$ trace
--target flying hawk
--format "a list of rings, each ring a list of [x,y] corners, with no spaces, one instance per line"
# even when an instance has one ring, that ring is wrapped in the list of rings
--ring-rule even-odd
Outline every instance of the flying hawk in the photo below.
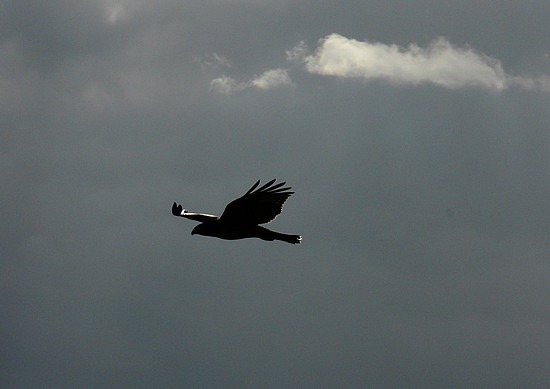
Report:
[[[276,183],[274,179],[256,190],[260,183],[260,179],[241,197],[229,203],[220,217],[208,214],[189,212],[175,202],[172,207],[172,215],[202,222],[192,230],[192,235],[196,234],[230,240],[249,238],[254,237],[269,241],[278,240],[294,244],[300,243],[303,238],[299,235],[293,235],[276,232],[260,226],[273,220],[281,213],[284,202],[293,193],[290,187],[282,187],[286,182]]]

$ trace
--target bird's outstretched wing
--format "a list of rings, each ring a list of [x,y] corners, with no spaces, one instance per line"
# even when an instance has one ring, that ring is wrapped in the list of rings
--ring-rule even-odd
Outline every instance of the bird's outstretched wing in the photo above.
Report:
[[[285,182],[275,184],[275,178],[269,182],[256,190],[261,181],[258,181],[241,197],[229,203],[226,207],[220,219],[222,221],[226,223],[245,225],[254,225],[267,223],[273,220],[277,215],[281,213],[283,205],[287,198],[295,192],[289,191],[291,187],[282,187]]]
[[[174,202],[172,208],[172,213],[174,216],[178,216],[201,222],[204,222],[218,219],[218,217],[214,215],[199,213],[195,213],[189,212],[183,208],[181,204]]]

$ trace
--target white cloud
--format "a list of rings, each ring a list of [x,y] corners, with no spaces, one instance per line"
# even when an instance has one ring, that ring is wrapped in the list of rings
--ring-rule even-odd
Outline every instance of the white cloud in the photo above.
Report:
[[[224,75],[212,80],[210,84],[210,90],[215,92],[222,93],[229,93],[242,90],[246,87],[242,83],[238,83],[235,79]]]
[[[259,76],[250,81],[250,85],[265,90],[270,89],[274,87],[287,86],[291,86],[293,85],[287,71],[283,69],[273,69],[265,72]]]
[[[256,89],[266,90],[278,87],[287,86],[294,86],[288,74],[287,70],[278,68],[276,69],[269,70],[254,78],[248,81],[243,82],[239,82],[232,78],[224,75],[211,81],[209,90],[220,93],[227,93],[238,92],[248,88],[258,88]]]
[[[510,76],[508,79],[508,84],[511,86],[523,89],[530,90],[536,90],[548,93],[550,90],[550,76],[528,77],[524,77],[520,76],[514,77]]]
[[[307,72],[318,75],[361,79],[365,81],[381,80],[398,85],[409,85],[432,84],[451,89],[470,87],[482,88],[487,90],[500,91],[509,88],[550,92],[550,76],[515,76],[506,73],[499,60],[488,56],[469,47],[457,47],[444,38],[438,38],[424,48],[413,43],[405,47],[377,42],[361,41],[350,39],[338,34],[333,33],[320,40],[318,46],[312,54],[303,41],[285,53],[288,62],[304,65]],[[294,86],[286,69],[276,68],[265,72],[247,81],[239,81],[224,75],[211,81],[210,90],[220,93],[231,93],[250,88],[265,90],[283,86]],[[221,55],[213,54],[204,61],[212,67],[232,67],[228,59]]]
[[[214,52],[206,55],[203,57],[198,57],[197,60],[200,63],[203,70],[210,69],[217,70],[221,68],[231,68],[232,66],[231,62],[223,55]]]
[[[103,11],[107,20],[111,24],[116,24],[127,20],[131,17],[132,13],[139,9],[141,7],[147,3],[142,0],[104,0],[100,3],[103,7]]]
[[[338,34],[331,34],[322,40],[314,54],[302,57],[307,70],[312,73],[331,76],[360,78],[366,80],[381,79],[398,84],[409,84],[416,85],[424,83],[430,83],[449,88],[456,88],[472,86],[495,90],[501,90],[507,87],[507,77],[499,61],[479,53],[470,48],[457,48],[442,38],[435,40],[426,48],[422,48],[412,43],[407,48],[379,43],[363,42],[347,38]],[[298,45],[293,53],[299,53],[303,52]]]
[[[286,51],[286,55],[287,61],[294,62],[301,62],[308,55],[309,51],[305,42],[301,41],[300,41],[298,45],[291,49]]]

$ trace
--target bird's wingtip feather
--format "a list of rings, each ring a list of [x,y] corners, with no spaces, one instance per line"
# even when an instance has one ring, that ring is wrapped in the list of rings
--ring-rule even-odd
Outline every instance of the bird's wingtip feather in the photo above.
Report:
[[[246,193],[246,194],[250,194],[260,183],[260,180],[258,180]]]

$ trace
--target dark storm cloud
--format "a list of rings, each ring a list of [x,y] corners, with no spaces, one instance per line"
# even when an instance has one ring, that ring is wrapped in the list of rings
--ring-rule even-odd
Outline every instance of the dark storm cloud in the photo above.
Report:
[[[154,387],[394,387],[491,386],[544,387],[550,379],[546,368],[550,337],[547,311],[549,240],[549,188],[548,94],[537,88],[447,88],[427,83],[394,83],[312,73],[300,62],[287,61],[286,51],[301,59],[295,45],[303,41],[311,56],[323,48],[321,39],[335,32],[365,51],[367,41],[386,49],[395,45],[404,53],[413,44],[425,49],[439,37],[487,71],[497,60],[506,76],[538,79],[548,74],[547,2],[488,7],[477,2],[417,3],[411,8],[399,2],[372,4],[361,2],[159,2],[89,1],[76,4],[57,2],[2,6],[0,121],[1,237],[2,343],[0,381],[6,387]],[[227,242],[189,236],[194,224],[169,215],[174,200],[189,209],[219,214],[227,202],[242,195],[257,179],[284,178],[296,191],[272,227],[303,234],[301,247],[257,241]]]

